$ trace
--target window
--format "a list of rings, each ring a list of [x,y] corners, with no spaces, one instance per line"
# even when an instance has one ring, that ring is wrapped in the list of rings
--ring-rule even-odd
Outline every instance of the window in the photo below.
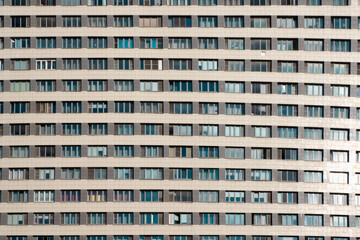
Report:
[[[243,169],[225,169],[225,178],[226,180],[243,181],[245,180],[245,170]]]
[[[258,213],[260,214],[252,214],[252,224],[255,225],[272,225],[272,218],[271,214],[264,214]]]
[[[245,91],[245,84],[242,82],[225,82],[225,92],[228,93],[244,93]]]
[[[347,0],[333,0],[333,5],[336,6],[345,6],[349,5],[349,1]]]
[[[162,49],[163,47],[163,38],[140,38],[140,48],[153,49]]]
[[[271,72],[271,62],[269,61],[253,61],[252,59],[251,64],[251,71],[258,72]]]
[[[133,157],[134,155],[134,147],[132,146],[115,146],[115,151],[114,156],[117,157]]]
[[[81,5],[81,0],[62,0],[62,5],[65,6],[76,6]],[[68,240],[79,240],[77,239],[65,239]]]
[[[106,59],[101,59],[103,58],[97,59],[91,59],[89,58],[88,60],[89,68],[87,69],[92,70],[107,70],[108,68],[108,60]]]
[[[29,147],[27,146],[10,146],[10,156],[13,158],[28,158],[29,156]]]
[[[202,27],[211,28],[217,27],[218,23],[217,22],[217,17],[210,16],[206,17],[208,16],[199,16],[198,19],[198,27]]]
[[[34,202],[54,202],[54,195],[55,195],[54,191],[44,190],[35,190],[34,193]]]
[[[192,191],[186,191],[170,190],[169,193],[169,201],[172,202],[192,202]]]
[[[219,180],[219,170],[217,169],[208,169],[200,168],[199,171],[199,180]]]
[[[280,28],[297,28],[297,17],[278,17],[277,20],[277,27]]]
[[[341,129],[330,129],[330,139],[333,140],[337,140],[348,141],[349,139],[349,130]]]
[[[331,183],[348,184],[348,173],[340,172],[330,172],[329,177],[329,182]]]
[[[305,106],[305,117],[322,117],[320,118],[324,117],[324,113],[323,112],[324,110],[322,106]]]
[[[61,213],[60,222],[60,224],[67,225],[79,225],[80,223],[80,214],[78,213]]]
[[[161,202],[163,201],[162,192],[163,191],[141,190],[140,193],[140,198],[141,202]]]
[[[251,27],[254,28],[270,28],[271,26],[270,22],[270,17],[250,17],[251,23]],[[265,1],[267,0],[263,0]]]
[[[82,68],[82,63],[81,59],[63,59],[62,66],[63,64],[63,70],[81,70]],[[80,87],[79,90],[76,91],[80,91]],[[65,82],[70,82],[68,81],[67,81]],[[65,91],[67,91],[66,89]],[[73,91],[75,91],[74,89]]]
[[[30,125],[28,124],[10,124],[10,135],[16,136],[20,136],[29,135],[30,133]]]
[[[107,1],[105,0],[88,0],[88,4],[86,5],[91,6],[105,6],[107,5]]]
[[[349,162],[349,152],[347,151],[339,151],[331,150],[330,153],[330,161],[337,162]]]
[[[184,224],[191,225],[192,223],[192,214],[190,213],[169,213],[169,224]]]
[[[43,59],[39,60],[36,60],[36,70],[56,70],[56,60],[54,59]]]
[[[12,213],[8,213],[7,216],[7,225],[27,225],[28,223],[28,214],[24,213],[17,213],[19,214]]]
[[[61,179],[64,180],[76,180],[80,179],[81,175],[81,169],[79,168],[62,168],[61,171]]]
[[[306,149],[305,151],[304,149],[304,160],[321,161],[323,160],[323,151],[321,150],[310,150]]]
[[[54,102],[36,102],[36,113],[56,113],[56,103]]]
[[[35,213],[34,216],[34,225],[43,225],[54,224],[54,214],[52,213]]]
[[[191,1],[189,0],[169,0],[168,5],[175,6],[182,6],[191,5]],[[189,239],[182,239],[183,240],[191,240]],[[179,239],[175,239],[178,240],[181,240]],[[172,239],[172,240],[176,240],[174,239]]]
[[[279,83],[278,86],[278,94],[284,94],[293,95],[297,95],[298,90],[298,86],[299,85],[295,84]]]
[[[331,40],[331,51],[340,52],[350,52],[350,40]]]
[[[163,157],[163,147],[161,146],[141,146],[141,156],[144,157]]]
[[[225,71],[244,71],[245,69],[244,64],[245,66],[245,62],[242,60],[225,60]]]
[[[284,225],[289,226],[294,225],[298,225],[298,215],[294,214],[279,214],[279,225]]]
[[[349,63],[331,63],[331,67],[333,75],[334,74],[350,74],[350,67]]]
[[[278,127],[278,137],[281,138],[297,138],[298,136],[298,128],[296,127]]]
[[[324,28],[324,18],[322,17],[305,17],[304,20],[304,28],[314,28],[318,29],[320,28]]]
[[[336,216],[330,216],[330,226],[341,227],[349,227],[348,222],[348,216],[340,216],[334,215]]]
[[[304,217],[304,225],[307,226],[323,226],[323,216],[321,215],[307,215],[307,213]]]
[[[114,221],[113,219],[114,223],[115,224],[119,224],[126,225],[133,224],[133,213],[114,213],[114,217],[113,215]]]
[[[172,16],[168,18],[168,27],[190,27],[192,26],[191,17],[176,16]],[[215,1],[213,0],[199,0],[202,1]]]
[[[251,85],[251,93],[262,94],[270,94],[271,92],[271,84],[269,83],[262,83],[252,82]]]
[[[298,107],[293,105],[278,105],[278,116],[298,116]]]
[[[306,191],[304,196],[305,198],[305,203],[310,204],[322,204],[323,202],[323,194],[321,193],[306,193]]]
[[[333,118],[343,118],[348,119],[349,117],[349,108],[341,107],[330,107],[330,116]]]
[[[331,203],[331,204],[336,205],[348,205],[348,194],[340,194],[330,193]]]
[[[30,48],[30,38],[11,38],[11,48]]]
[[[15,203],[16,202],[28,202],[28,191],[20,190],[21,191],[17,190],[13,190],[15,191],[9,191],[9,202]]]
[[[199,103],[199,113],[202,114],[216,114],[220,113],[218,111],[218,103]]]
[[[35,46],[38,48],[56,48],[56,38],[36,38],[37,45]]]
[[[26,59],[13,59],[12,58],[11,63],[10,69],[13,70],[30,70],[30,60]]]
[[[88,83],[88,91],[107,91],[108,89],[108,85],[106,80],[89,80]]]
[[[56,2],[53,0],[39,0],[37,3],[37,5],[44,6],[56,6]]]
[[[344,96],[348,97],[349,95],[349,86],[335,85],[331,85],[331,95],[334,96]]]
[[[35,152],[36,156],[37,157],[55,157],[55,146],[36,146],[35,148],[36,154]]]
[[[225,16],[225,26],[223,27],[228,28],[243,28],[244,26],[244,17],[234,16]]]
[[[116,37],[115,40],[115,48],[133,48],[133,38],[125,37]]]
[[[108,103],[106,102],[89,102],[88,105],[89,113],[107,113],[108,111]]]
[[[171,168],[170,171],[170,179],[175,180],[192,180],[192,172],[193,172],[191,168]]]
[[[244,127],[245,126],[230,125],[226,125],[225,128],[225,136],[236,137],[243,137],[245,136]]]
[[[133,5],[133,1],[131,0],[116,0],[115,2],[114,0],[114,5],[124,5],[122,6],[129,5]]]
[[[92,225],[97,225],[106,224],[106,220],[107,216],[106,213],[87,213],[87,224]]]
[[[139,27],[162,27],[162,18],[160,17],[155,16],[147,17],[140,16],[139,23]]]
[[[145,168],[147,169],[142,168],[141,170],[140,168],[140,179],[155,180],[162,180],[163,178],[163,169],[161,168]]]
[[[29,169],[27,168],[10,168],[8,171],[8,180],[24,180],[29,179]]]
[[[323,94],[323,87],[324,89],[323,85],[306,84],[305,85],[306,96],[307,95],[322,96]]]
[[[65,135],[81,135],[81,124],[62,124],[62,134]]]
[[[37,84],[37,91],[42,92],[47,92],[56,91],[56,82],[53,80],[40,80],[36,82]],[[30,88],[30,85],[29,86]]]
[[[133,202],[134,200],[134,192],[131,190],[114,190],[113,201],[116,202]]]
[[[278,72],[297,72],[297,62],[285,62],[279,61],[278,64]]]
[[[107,198],[107,191],[105,190],[88,190],[87,193],[87,201],[90,202],[106,202]]]
[[[141,113],[163,113],[163,104],[160,102],[141,102]]]
[[[244,148],[236,147],[226,147],[225,150],[225,158],[238,159],[244,159],[245,157],[245,150]]]
[[[133,91],[134,89],[133,85],[133,81],[131,80],[115,80],[114,83],[115,87],[114,85],[114,91]]]
[[[217,191],[199,191],[199,202],[218,202],[219,200],[219,192]]]
[[[169,127],[169,135],[180,136],[192,136],[192,125],[182,125],[170,124]]]
[[[140,81],[140,91],[153,91],[155,92],[162,91],[162,81]]]
[[[133,179],[134,177],[134,169],[132,168],[115,168],[114,171],[114,178],[117,179]]]
[[[198,61],[198,70],[203,71],[217,71],[218,69],[218,61],[216,60],[206,60],[202,59]]]
[[[269,39],[256,39],[252,38],[251,41],[251,50],[271,50],[271,40]]]
[[[244,5],[244,0],[225,0],[225,5],[228,6],[240,6]],[[229,240],[244,240],[242,239],[226,239]]]
[[[107,38],[105,37],[89,37],[88,40],[88,48],[107,48],[108,44],[107,43]]]
[[[134,135],[134,124],[115,124],[115,135],[117,132],[117,135]]]
[[[323,139],[323,129],[321,128],[304,128],[304,138],[307,139],[319,139],[317,140]]]
[[[35,169],[35,179],[40,180],[51,180],[55,179],[55,169]]]
[[[304,182],[321,183],[323,182],[323,173],[321,172],[315,172],[309,171],[305,171],[304,174]]]
[[[200,38],[198,39],[199,49],[218,49],[218,39],[216,38]]]
[[[88,27],[107,27],[107,17],[105,16],[89,16],[88,19]]]
[[[261,6],[270,5],[270,2],[272,1],[268,0],[250,0],[250,5],[254,6],[258,5],[256,6]]]
[[[169,84],[170,85],[169,88],[170,88],[169,91],[180,92],[192,92],[192,82],[190,81],[170,81]]]
[[[225,224],[238,225],[245,225],[245,214],[233,213],[225,213],[227,214],[225,216],[226,220]]]
[[[304,50],[307,51],[324,51],[324,44],[323,40],[315,40],[305,39],[304,44]]]
[[[170,146],[169,149],[169,157],[186,158],[191,158],[192,156],[192,147],[180,146]]]
[[[269,148],[252,148],[251,151],[251,158],[254,159],[271,159],[271,149]]]
[[[281,178],[280,180],[284,182],[297,182],[298,180],[298,175],[297,171],[293,170],[279,170],[280,174],[281,174]]]
[[[80,27],[82,26],[81,21],[81,17],[79,16],[63,16],[63,22],[62,26],[65,27]]]
[[[350,17],[332,17],[331,20],[331,28],[336,29],[350,29],[351,27],[351,22]]]
[[[251,170],[251,180],[254,181],[271,181],[272,179],[272,171],[270,170]]]
[[[11,2],[11,6],[28,6],[29,4],[30,3],[26,0],[12,0]]]
[[[62,103],[63,107],[63,113],[81,113],[81,102],[64,102]]]
[[[267,104],[252,104],[252,109],[251,114],[254,115],[271,115],[271,105]]]
[[[245,104],[231,103],[226,103],[225,106],[225,110],[226,108],[225,114],[232,115],[245,115]]]
[[[30,17],[26,16],[12,16],[11,19],[11,27],[22,28],[26,27],[30,27]]]
[[[271,137],[271,127],[263,126],[252,126],[252,137],[267,138]]]
[[[52,16],[37,16],[36,19],[37,23],[37,27],[56,27],[56,17]]]
[[[284,160],[298,160],[298,150],[296,149],[291,149],[282,148],[278,149],[278,158]]]
[[[192,47],[192,39],[190,38],[169,38],[169,42],[168,47],[170,49],[191,49]]]
[[[140,236],[140,240],[163,240],[164,239],[163,236]]]
[[[108,152],[107,151],[107,146],[88,146],[88,157],[107,157]]]
[[[163,214],[161,213],[140,213],[140,224],[163,224]]]
[[[237,191],[226,191],[225,194],[225,200],[226,202],[243,203],[245,202],[245,192]]]
[[[323,74],[324,72],[324,64],[321,62],[305,62],[305,71],[306,73],[319,74]],[[321,86],[322,88],[322,85],[312,85],[315,86]],[[310,94],[309,94],[307,95],[312,95]],[[308,86],[307,84],[306,86]]]
[[[289,51],[298,50],[298,47],[297,40],[293,39],[278,39],[277,48],[277,50],[284,51]],[[267,49],[270,49],[270,45],[269,48]]]
[[[140,59],[140,69],[143,70],[162,70],[162,60],[160,59]]]
[[[63,37],[62,42],[63,43],[62,47],[65,48],[80,48],[82,47],[81,42],[81,38],[79,37]],[[67,69],[66,64],[70,65],[70,60],[76,60],[74,59],[63,59],[63,65],[66,65],[62,68]],[[77,59],[80,61],[81,61],[81,59]],[[65,61],[67,62],[64,62]],[[81,67],[81,64],[80,65]]]
[[[254,203],[271,203],[271,192],[251,192],[251,202]]]
[[[133,113],[134,111],[134,103],[132,102],[115,102],[115,113]]]
[[[62,146],[62,157],[81,157],[81,146]]]
[[[29,102],[12,102],[10,103],[11,107],[11,113],[29,113],[30,111],[30,106]]]
[[[199,158],[219,158],[219,148],[217,147],[201,147],[200,145],[199,150]]]

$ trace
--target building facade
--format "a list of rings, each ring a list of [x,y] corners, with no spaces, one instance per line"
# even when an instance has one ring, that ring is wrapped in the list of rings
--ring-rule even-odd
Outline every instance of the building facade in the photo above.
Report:
[[[0,0],[0,174],[0,240],[358,240],[360,236],[360,1],[352,0]]]

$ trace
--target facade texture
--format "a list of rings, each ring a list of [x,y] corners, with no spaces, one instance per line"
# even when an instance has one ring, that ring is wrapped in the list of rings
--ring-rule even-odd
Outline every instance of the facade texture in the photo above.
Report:
[[[1,153],[0,166],[0,240],[354,240],[360,238],[360,90],[360,1],[350,0],[0,0],[0,149]]]

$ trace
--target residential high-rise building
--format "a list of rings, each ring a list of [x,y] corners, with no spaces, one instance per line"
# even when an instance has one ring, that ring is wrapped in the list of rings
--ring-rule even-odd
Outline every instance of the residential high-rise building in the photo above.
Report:
[[[360,240],[360,1],[354,0],[0,0],[0,191],[0,240]]]

